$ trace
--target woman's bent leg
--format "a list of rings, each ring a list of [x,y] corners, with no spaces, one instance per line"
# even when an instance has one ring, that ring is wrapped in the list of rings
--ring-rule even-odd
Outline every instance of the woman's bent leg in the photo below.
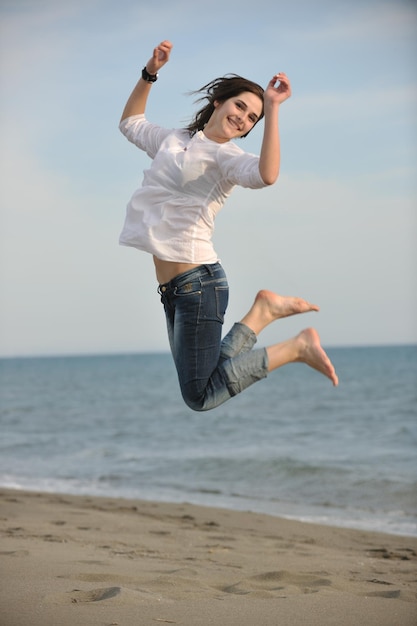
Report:
[[[272,301],[276,307],[272,311],[270,292],[260,292],[249,314],[240,322],[235,324],[221,342],[223,320],[228,301],[228,286],[224,272],[219,264],[198,267],[198,268],[179,276],[169,283],[158,287],[166,314],[171,348],[178,374],[181,391],[185,402],[192,410],[203,411],[217,407],[255,382],[267,376],[269,371],[291,362],[303,362],[327,376],[337,385],[337,377],[330,361],[321,347],[317,333],[311,329],[302,332],[297,337],[265,349],[253,350],[257,332],[274,319],[319,308],[300,299],[273,296]]]

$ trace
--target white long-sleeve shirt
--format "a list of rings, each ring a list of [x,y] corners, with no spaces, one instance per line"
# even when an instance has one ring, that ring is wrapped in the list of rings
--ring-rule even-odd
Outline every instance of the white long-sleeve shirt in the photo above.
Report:
[[[233,142],[218,143],[208,139],[201,130],[191,137],[189,132],[183,129],[175,130],[165,129],[147,121],[144,115],[136,115],[127,118],[121,122],[120,129],[127,139],[146,152],[153,160],[150,168],[145,170],[142,186],[135,191],[128,204],[124,226],[119,239],[121,245],[132,246],[157,256],[160,260],[202,264],[218,262],[218,257],[211,242],[215,217],[236,185],[255,189],[266,186],[259,173],[259,157],[245,152]]]

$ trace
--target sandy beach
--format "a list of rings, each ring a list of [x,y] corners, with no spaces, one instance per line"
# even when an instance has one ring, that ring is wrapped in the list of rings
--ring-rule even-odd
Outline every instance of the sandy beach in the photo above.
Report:
[[[270,516],[190,505],[42,493],[1,489],[1,626],[154,626],[161,624],[180,624],[184,626],[408,626],[417,625],[417,538],[412,538],[302,523]]]

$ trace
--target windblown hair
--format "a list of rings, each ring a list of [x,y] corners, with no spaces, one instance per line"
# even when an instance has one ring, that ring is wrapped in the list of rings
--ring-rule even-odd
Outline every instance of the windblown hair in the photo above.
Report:
[[[204,94],[195,101],[200,102],[207,100],[207,104],[197,111],[190,124],[185,128],[190,132],[191,136],[205,127],[215,109],[214,104],[215,101],[222,103],[230,98],[239,96],[242,92],[251,92],[260,98],[263,104],[263,97],[264,91],[261,86],[249,80],[235,74],[230,74],[213,80],[198,90],[191,92],[192,95],[200,94]],[[264,109],[262,105],[262,111],[260,116],[256,123],[264,116]],[[250,133],[247,133],[241,137],[245,137]]]

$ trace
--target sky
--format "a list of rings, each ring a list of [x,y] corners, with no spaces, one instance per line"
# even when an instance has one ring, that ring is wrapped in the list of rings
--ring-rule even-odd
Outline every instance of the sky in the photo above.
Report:
[[[228,72],[238,73],[265,86],[274,74],[284,70],[291,80],[293,96],[279,108],[282,155],[280,178],[275,185],[263,190],[236,189],[217,218],[214,242],[231,284],[225,332],[246,313],[260,288],[303,297],[319,305],[321,311],[276,322],[259,337],[259,346],[279,342],[310,326],[317,328],[325,347],[417,343],[417,108],[417,2],[410,0],[257,0],[256,4],[235,0],[214,0],[200,5],[193,0],[73,0],[66,4],[49,0],[1,0],[1,114],[0,271],[0,357],[169,351],[151,255],[117,244],[128,201],[150,159],[126,140],[117,129],[121,111],[155,45],[167,38],[174,44],[170,62],[162,69],[148,101],[147,118],[165,127],[184,127],[196,109],[189,92]],[[238,144],[249,152],[259,153],[263,123]]]

